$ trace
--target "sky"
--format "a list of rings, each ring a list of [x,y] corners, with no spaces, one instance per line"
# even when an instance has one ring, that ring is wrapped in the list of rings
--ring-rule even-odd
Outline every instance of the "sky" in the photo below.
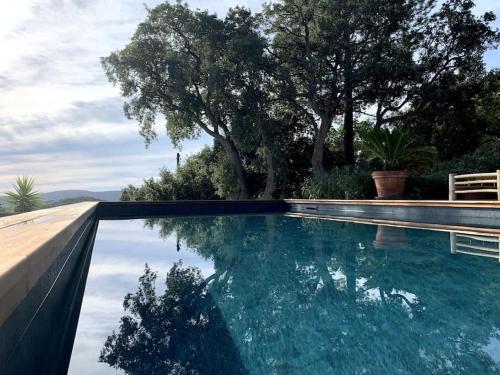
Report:
[[[127,120],[122,113],[123,102],[118,89],[108,82],[100,64],[100,58],[125,46],[137,26],[146,16],[145,6],[152,7],[161,2],[157,0],[0,0],[0,193],[10,189],[16,175],[29,175],[36,179],[38,190],[42,192],[67,189],[106,190],[117,190],[129,184],[140,184],[143,179],[156,176],[162,165],[174,170],[177,152],[166,136],[162,124],[158,124],[159,139],[146,149],[135,121]],[[188,0],[193,8],[207,9],[223,17],[229,7],[242,4],[257,12],[263,2],[259,0]],[[212,142],[209,137],[203,135],[200,139],[183,143],[180,153],[182,159]],[[493,10],[500,19],[500,0],[477,0],[476,13]],[[500,67],[500,50],[486,54],[487,68]],[[498,19],[495,26],[500,27]]]

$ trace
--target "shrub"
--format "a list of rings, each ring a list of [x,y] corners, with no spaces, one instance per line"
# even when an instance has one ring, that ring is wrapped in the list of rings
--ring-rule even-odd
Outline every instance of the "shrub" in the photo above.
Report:
[[[143,185],[139,187],[130,185],[122,190],[121,201],[132,201],[177,200],[198,200],[221,199],[216,190],[219,186],[214,183],[211,175],[212,169],[218,166],[217,154],[210,148],[206,147],[199,152],[188,157],[184,163],[178,166],[175,174],[164,168],[160,169],[160,174],[158,178],[151,178],[144,180]],[[230,166],[224,170],[230,169]]]
[[[326,174],[320,177],[314,177],[306,179],[302,189],[303,197],[309,199],[366,199],[373,198],[375,194],[375,188],[370,173],[363,171],[353,169],[349,167],[342,167],[340,168],[335,168]]]
[[[477,149],[473,152],[447,161],[437,163],[436,165],[425,173],[426,176],[443,179],[447,181],[449,173],[463,174],[470,173],[493,172],[500,168],[500,142],[497,140],[487,140]]]
[[[480,147],[473,152],[450,160],[437,162],[433,167],[424,172],[421,176],[409,178],[407,182],[407,197],[417,199],[447,199],[448,195],[448,177],[449,173],[462,174],[472,173],[491,172],[495,171],[500,168],[500,142],[497,140],[487,140]]]

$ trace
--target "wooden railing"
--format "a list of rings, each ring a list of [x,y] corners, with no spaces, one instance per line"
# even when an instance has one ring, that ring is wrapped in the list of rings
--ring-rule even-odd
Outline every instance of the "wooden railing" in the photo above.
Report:
[[[500,261],[500,237],[492,236],[471,235],[453,232],[450,232],[450,248],[451,254],[464,254],[478,256],[495,258]]]
[[[500,200],[500,169],[495,172],[489,173],[465,174],[461,175],[449,174],[449,200],[456,200],[458,194],[477,193],[493,193],[497,194],[497,199]]]

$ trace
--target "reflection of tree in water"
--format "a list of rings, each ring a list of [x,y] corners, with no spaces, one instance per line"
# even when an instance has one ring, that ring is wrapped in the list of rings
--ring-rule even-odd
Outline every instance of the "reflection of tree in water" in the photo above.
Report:
[[[128,294],[124,301],[124,307],[129,314],[122,317],[119,332],[108,337],[100,356],[100,361],[108,363],[112,367],[123,370],[128,374],[241,374],[246,373],[219,311],[206,290],[211,279],[203,279],[199,270],[193,267],[185,267],[179,262],[174,265],[167,274],[165,294],[157,295],[155,291],[155,281],[157,276],[146,264],[145,274],[140,278],[139,289],[135,294]]]
[[[171,218],[150,221],[149,226],[159,226],[163,236],[176,233],[184,244],[200,255],[213,261],[216,273],[204,287],[204,297],[216,305],[217,316],[225,321],[224,332],[228,331],[235,342],[227,340],[226,345],[251,373],[301,374],[306,373],[396,373],[463,374],[474,373],[499,374],[500,367],[484,350],[493,336],[500,340],[500,271],[497,263],[475,258],[460,258],[448,255],[447,234],[407,231],[408,246],[400,249],[385,250],[373,249],[376,227],[316,220],[303,220],[280,217],[228,217]],[[219,369],[218,373],[238,373],[232,370]],[[185,299],[176,303],[191,303]]]

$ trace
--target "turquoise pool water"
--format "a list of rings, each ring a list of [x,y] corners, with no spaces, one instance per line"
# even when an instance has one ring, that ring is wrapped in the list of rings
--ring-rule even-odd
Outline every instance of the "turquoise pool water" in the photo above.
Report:
[[[498,258],[469,255],[454,251],[449,233],[270,215],[263,216],[174,217],[160,219],[100,222],[91,262],[69,369],[71,374],[128,374],[495,374],[500,374],[500,263]],[[492,244],[479,238],[465,238],[465,244],[487,247]]]

